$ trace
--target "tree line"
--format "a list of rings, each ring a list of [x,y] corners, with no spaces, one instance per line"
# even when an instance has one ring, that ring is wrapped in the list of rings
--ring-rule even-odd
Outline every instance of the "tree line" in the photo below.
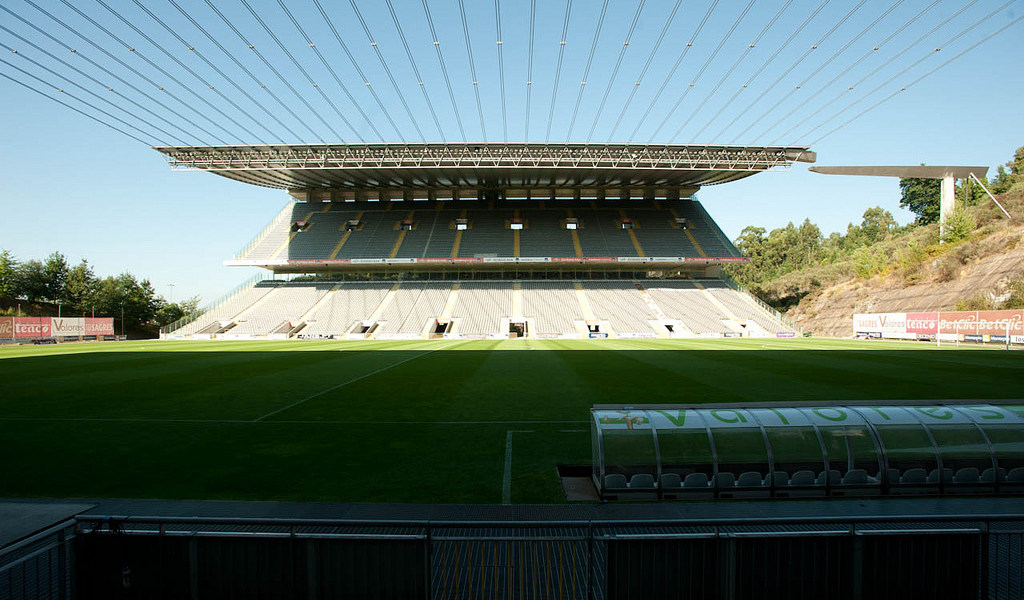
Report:
[[[129,327],[159,327],[198,312],[199,296],[178,302],[170,302],[157,293],[148,279],[139,279],[128,271],[116,276],[98,277],[86,259],[72,266],[62,253],[55,251],[44,260],[31,259],[19,262],[10,251],[4,250],[0,254],[0,298],[58,304],[62,315],[71,316],[112,316],[119,319],[123,316],[125,325]]]
[[[787,226],[768,231],[764,227],[746,226],[734,242],[738,249],[752,260],[749,264],[729,266],[728,272],[740,283],[756,291],[768,282],[792,272],[819,265],[829,264],[865,253],[871,245],[894,238],[915,228],[938,222],[940,206],[940,179],[900,178],[900,205],[917,215],[913,222],[902,226],[898,224],[892,214],[880,207],[869,208],[864,213],[860,224],[849,224],[845,233],[835,232],[826,237],[817,226],[808,219],[799,225],[790,222]],[[958,211],[949,219],[948,241],[955,241],[970,234],[976,226],[963,208],[989,200],[987,195],[972,182],[962,181],[956,188]],[[1017,148],[1012,161],[998,167],[995,177],[990,181],[979,178],[993,194],[1000,194],[1019,184],[1024,184],[1024,147]]]

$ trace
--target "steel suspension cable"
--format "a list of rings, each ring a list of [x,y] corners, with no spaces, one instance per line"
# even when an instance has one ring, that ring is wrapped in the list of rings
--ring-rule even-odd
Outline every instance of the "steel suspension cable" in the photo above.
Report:
[[[24,1],[48,18],[76,36],[153,87],[156,91],[162,91],[170,98],[183,106],[192,108],[190,105],[164,86],[156,82],[122,60],[85,35],[69,25],[31,0]],[[154,97],[152,100],[162,108],[213,138],[217,137],[210,133],[189,118]],[[138,88],[125,81],[125,85],[137,90]],[[68,49],[80,55],[74,48]],[[140,91],[149,98],[153,97]],[[24,23],[26,19],[21,19]],[[38,30],[38,27],[32,27]]]
[[[0,24],[0,29],[48,57],[52,60],[61,64],[109,92],[172,126],[188,136],[192,135],[187,131],[116,90],[112,87],[68,63],[4,26]],[[11,53],[44,70],[54,76],[62,79],[100,100],[155,129],[165,135],[182,143],[187,144],[183,139],[104,98],[72,80],[68,77],[57,72],[10,46],[0,43],[2,47]]]
[[[486,128],[476,69],[467,17],[465,11],[464,0],[459,0],[459,5],[468,58],[478,113],[482,137],[482,140],[486,142],[487,138]]]
[[[266,92],[284,109],[289,109],[275,93],[244,65],[227,49],[221,44],[219,40],[207,31],[205,27],[180,6],[176,0],[167,1],[177,10],[201,33],[212,43],[255,83]],[[296,140],[301,140],[301,136],[279,118],[276,113],[271,111],[254,99],[248,93],[242,92],[272,119],[292,136]]]
[[[793,94],[804,89],[809,81],[816,76],[864,36],[894,10],[905,1],[903,0],[896,0],[889,8],[881,13],[857,34],[838,49],[825,61],[816,68],[783,97],[779,104],[785,103]],[[762,139],[773,129],[783,122],[796,111],[798,107],[794,107],[783,117],[775,119],[775,123],[771,125],[755,138]],[[814,95],[815,96],[826,88],[831,82],[818,90]],[[802,108],[806,103],[806,101],[798,106]]]
[[[636,134],[645,122],[651,112],[692,47],[696,39],[705,26],[718,4],[720,0],[714,0],[705,13],[691,37],[684,47],[645,110],[629,135],[627,141],[632,142],[635,138]]]
[[[627,111],[644,77],[663,41],[676,14],[682,3],[682,0],[677,0],[659,35],[645,63],[641,69],[640,74],[635,78],[634,83],[626,100],[608,136],[607,141],[611,142]]]
[[[150,136],[151,134],[142,130],[103,110],[61,88],[50,83],[16,66],[5,63],[10,67],[39,82],[46,86],[51,87],[57,91],[123,124],[128,128],[136,131],[145,136]],[[152,144],[126,132],[102,120],[45,93],[0,71],[2,76],[18,84],[55,101],[73,110],[147,145]],[[169,145],[164,141],[162,141],[153,137],[160,145]]]
[[[432,17],[429,8],[427,0],[421,0],[424,11],[438,59],[445,81],[450,100],[462,141],[467,141],[464,127],[447,68],[443,55],[439,38],[437,35]]]
[[[372,95],[382,113],[394,130],[400,141],[406,141],[405,137],[377,93],[366,75],[353,55],[319,0],[312,0],[340,46],[357,72],[364,83],[365,87]],[[384,140],[383,135],[380,139]]]
[[[278,4],[291,21],[296,29],[306,42],[308,46],[316,55],[331,76],[377,137],[383,141],[383,137],[349,89],[343,82],[331,64],[325,58],[299,21],[295,18],[292,12],[282,0],[278,0]],[[351,124],[346,122],[356,135],[360,142],[365,142],[365,138]]]
[[[791,129],[796,129],[819,114],[847,94],[857,88],[887,66],[914,48],[928,37],[978,2],[980,0],[971,0],[944,20],[927,31],[894,55],[842,91],[830,100],[809,114]]]
[[[529,127],[531,104],[534,46],[535,34],[536,0],[531,0],[530,21],[530,29],[528,47],[528,62],[526,88],[525,122],[524,129],[524,141],[529,141]]]
[[[392,0],[385,0],[392,17],[395,26],[399,33],[401,41],[411,65],[424,99],[430,112],[436,128],[442,140],[446,137],[445,136],[436,111],[433,105],[428,92],[425,80],[421,75],[413,54],[409,46],[407,38],[402,28],[396,12],[393,6]]]
[[[695,86],[711,63],[716,57],[735,31],[739,25],[749,12],[756,0],[749,0],[748,4],[736,19],[726,34],[719,42],[717,46],[688,85],[650,137],[648,143],[653,142],[654,139],[672,116],[689,93]]]
[[[834,25],[822,35],[818,39],[813,45],[809,48],[793,63],[768,86],[742,113],[744,115],[757,103],[763,98],[787,76],[795,69],[815,50],[844,24],[848,20],[865,4],[867,0],[861,0],[850,10]],[[756,124],[760,117],[750,124],[729,143],[733,144]]]
[[[832,0],[824,0],[790,35],[764,62],[726,102],[722,104],[718,111],[707,123],[705,127],[716,120],[737,98],[743,91],[747,89],[778,56],[789,45]],[[742,111],[712,139],[721,139],[729,128],[744,115],[746,111]],[[747,110],[767,94],[767,89],[755,102],[748,106]],[[694,136],[696,137],[703,133],[703,129]]]
[[[1024,15],[1021,15],[959,53],[888,96],[816,139],[811,145],[817,144],[827,137],[846,126],[865,114],[876,108],[890,99],[903,92],[986,42],[1011,27],[1024,20]]]
[[[281,83],[291,91],[293,95],[306,105],[311,112],[315,112],[305,99],[298,92],[270,62],[263,55],[234,24],[233,21],[229,20],[210,0],[205,0],[206,3],[230,29],[234,32],[241,42],[249,48],[278,79]],[[279,100],[279,102],[288,113],[317,139],[322,143],[326,143],[322,136],[318,133],[285,103]]]
[[[153,46],[168,57],[205,87],[217,94],[224,97],[207,79],[201,76],[174,56],[160,44],[154,40],[121,14],[113,9],[103,0],[97,0],[98,3]],[[217,113],[237,126],[250,135],[256,135],[238,122],[238,121],[210,102],[204,99],[204,103]],[[230,135],[240,140],[245,140],[242,136],[235,134],[212,119],[208,119]],[[137,5],[142,5],[135,0]]]
[[[138,0],[132,0],[136,5],[173,36],[215,72],[253,102],[257,102],[250,96],[233,80],[192,45],[179,35],[177,31],[155,14]],[[262,128],[272,136],[277,137],[284,144],[284,139],[277,135],[251,114],[213,85],[209,88],[231,105],[235,109]],[[260,143],[266,143],[261,137],[229,116],[227,118]]]
[[[591,141],[607,101],[621,65],[645,3],[645,0],[640,0],[635,14],[633,18],[611,74],[594,119],[587,136],[587,142]]]
[[[0,6],[0,10],[6,12],[56,44],[77,55],[90,64],[146,98],[152,102],[173,112],[160,101],[107,69],[75,49],[62,42],[52,35],[5,7]],[[69,63],[36,45],[10,30],[3,28],[7,32],[53,59],[115,94],[173,127],[188,136],[194,135],[177,124],[143,105],[122,94],[118,91],[73,66]]]
[[[669,139],[673,140],[677,139],[683,130],[711,99],[718,91],[724,83],[740,65],[772,27],[791,5],[792,0],[787,0],[783,5],[765,25],[754,39],[726,72],[722,76],[712,89],[679,127]],[[706,128],[707,124],[701,130],[701,133]]]
[[[363,141],[358,132],[338,107],[326,94],[318,84],[281,41],[265,21],[251,6],[247,0],[239,0],[256,21],[264,30],[315,90],[319,93],[322,98],[335,112],[345,125]],[[344,142],[343,136],[321,115],[320,111],[314,109],[290,84],[289,87],[305,105],[338,140]]]
[[[940,0],[932,0],[934,1],[919,12],[884,39],[866,52],[859,58],[836,75],[827,83],[812,94],[786,115],[778,120],[781,122],[802,108],[873,54],[936,6],[942,1]],[[803,119],[778,136],[771,144],[776,144],[779,140],[783,139],[807,121],[810,116],[805,116]]]
[[[906,73],[910,71],[939,51],[988,21],[1017,0],[1009,0],[969,26],[937,46],[934,50],[930,50],[914,62],[897,73],[893,75],[862,96],[806,132],[803,137],[809,136],[813,132],[857,105],[887,86]],[[905,86],[882,101],[887,100],[907,88]],[[991,34],[982,41],[992,38],[996,34]],[[972,49],[981,43],[980,41],[969,49]],[[961,56],[964,52],[953,58]],[[952,61],[947,61],[942,66]],[[1005,27],[998,31],[1004,31]],[[863,114],[869,111],[864,111]]]
[[[195,98],[213,109],[216,109],[211,103],[175,76],[155,63],[143,53],[99,23],[67,0],[60,0],[63,4],[88,21],[95,27],[126,48],[135,55],[162,74]],[[232,133],[204,112],[199,110],[195,106],[182,102],[185,106],[232,137]],[[212,138],[223,144],[228,143],[217,135],[202,127],[195,125],[201,130]],[[100,0],[96,0],[100,5],[110,9]]]
[[[586,86],[600,34],[606,16],[609,0],[604,0],[602,5],[588,58],[580,84],[576,101],[566,138],[567,141],[571,139],[573,130]]]
[[[427,141],[419,124],[410,108],[404,95],[401,91],[394,76],[382,54],[378,46],[354,0],[348,0],[357,17],[380,63],[388,77],[396,93],[422,142]]]
[[[506,101],[504,68],[503,55],[503,43],[501,29],[501,23],[500,0],[494,0],[495,9],[496,41],[497,56],[499,68],[499,79],[502,115],[503,129],[503,140],[508,141],[508,131]]]
[[[557,96],[564,54],[572,4],[572,0],[566,0],[566,8],[560,41],[559,51],[549,112],[545,137],[545,142],[550,141],[550,133],[553,122],[553,117]]]

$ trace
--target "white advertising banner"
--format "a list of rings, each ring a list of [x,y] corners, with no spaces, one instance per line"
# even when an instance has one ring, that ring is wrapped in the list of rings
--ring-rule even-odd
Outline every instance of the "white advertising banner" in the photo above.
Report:
[[[884,334],[901,334],[906,333],[906,326],[907,320],[906,313],[877,313],[873,314],[854,314],[853,319],[853,328],[854,332],[876,332]]]
[[[51,336],[77,337],[86,335],[85,319],[81,317],[59,318],[50,318]]]

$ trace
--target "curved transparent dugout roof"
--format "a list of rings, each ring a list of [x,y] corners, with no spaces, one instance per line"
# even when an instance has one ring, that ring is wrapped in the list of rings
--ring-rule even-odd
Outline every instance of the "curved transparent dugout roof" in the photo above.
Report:
[[[601,489],[652,489],[673,489],[722,492],[750,489],[788,492],[796,488],[830,490],[858,488],[867,492],[911,493],[918,488],[953,489],[1024,486],[1024,405],[945,405],[809,406],[777,408],[712,406],[647,409],[592,409],[594,480]]]

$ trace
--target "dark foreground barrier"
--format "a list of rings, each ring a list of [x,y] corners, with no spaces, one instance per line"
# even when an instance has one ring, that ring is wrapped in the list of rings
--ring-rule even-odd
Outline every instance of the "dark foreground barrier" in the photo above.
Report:
[[[0,598],[157,599],[200,598],[453,598],[767,598],[1019,598],[1024,596],[1024,505],[1010,497],[730,501],[645,505],[515,506],[378,506],[274,504],[220,503],[207,512],[199,502],[178,511],[176,502],[160,503],[171,514],[239,514],[245,517],[103,516],[104,504],[0,550]],[[137,514],[157,505],[119,504]],[[359,512],[358,518],[334,519],[327,515]]]

